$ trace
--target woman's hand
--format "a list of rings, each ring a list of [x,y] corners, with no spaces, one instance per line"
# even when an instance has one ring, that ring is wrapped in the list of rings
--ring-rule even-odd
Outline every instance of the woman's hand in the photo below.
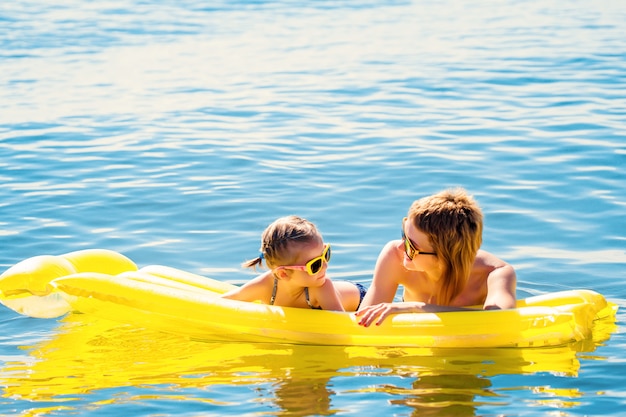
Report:
[[[383,322],[385,318],[392,314],[422,312],[425,305],[425,303],[419,302],[399,302],[395,303],[382,303],[365,307],[354,314],[361,319],[357,324],[367,327],[374,322],[378,326]]]
[[[385,318],[392,314],[407,313],[432,313],[453,312],[466,311],[464,312],[475,311],[482,311],[482,309],[478,309],[465,307],[441,306],[434,304],[429,304],[422,302],[417,301],[413,302],[382,303],[365,307],[354,314],[362,319],[357,324],[367,327],[375,321],[376,326],[381,324]]]

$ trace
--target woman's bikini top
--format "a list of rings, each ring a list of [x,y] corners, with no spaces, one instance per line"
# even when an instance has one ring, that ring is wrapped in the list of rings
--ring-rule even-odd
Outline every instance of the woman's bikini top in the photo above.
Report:
[[[274,303],[277,291],[277,286],[278,280],[276,277],[274,280],[272,295],[270,301],[270,305],[273,305]],[[320,307],[315,307],[310,303],[308,287],[305,287],[304,289],[306,304],[312,309],[323,309]]]

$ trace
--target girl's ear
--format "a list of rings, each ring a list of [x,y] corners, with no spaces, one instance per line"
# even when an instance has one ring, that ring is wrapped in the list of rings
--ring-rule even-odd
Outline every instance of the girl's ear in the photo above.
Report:
[[[287,271],[288,270],[282,269],[277,269],[279,270],[275,270],[274,275],[279,279],[283,280],[287,280],[289,279],[289,275]]]

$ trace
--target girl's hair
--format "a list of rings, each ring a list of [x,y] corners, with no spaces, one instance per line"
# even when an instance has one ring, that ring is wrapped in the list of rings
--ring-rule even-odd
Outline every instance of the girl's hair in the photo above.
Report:
[[[415,201],[411,206],[408,212],[408,217],[416,227],[427,235],[432,246],[443,266],[442,277],[442,288],[437,296],[437,303],[443,305],[449,305],[452,301],[464,288],[468,280],[476,256],[482,242],[483,216],[480,208],[474,199],[462,188],[457,188],[444,191]]]
[[[256,258],[244,262],[242,266],[246,268],[255,268],[261,265],[264,258],[268,266],[272,265],[277,265],[288,260],[291,256],[289,249],[290,244],[295,242],[302,243],[307,243],[321,240],[321,235],[315,225],[306,219],[292,215],[279,218],[269,225],[262,234],[261,240],[260,255]]]

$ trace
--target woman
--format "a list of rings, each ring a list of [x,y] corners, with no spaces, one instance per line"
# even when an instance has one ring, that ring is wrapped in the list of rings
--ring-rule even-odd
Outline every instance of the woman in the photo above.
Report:
[[[461,188],[441,192],[415,201],[402,221],[402,239],[390,241],[382,250],[377,260],[372,283],[356,315],[360,318],[359,324],[367,327],[374,322],[378,325],[390,314],[417,312],[434,312],[468,310],[468,306],[482,305],[482,309],[506,309],[515,307],[516,276],[513,267],[494,255],[479,249],[482,242],[483,217],[480,209],[472,197]],[[399,285],[403,285],[403,302],[392,303]]]

